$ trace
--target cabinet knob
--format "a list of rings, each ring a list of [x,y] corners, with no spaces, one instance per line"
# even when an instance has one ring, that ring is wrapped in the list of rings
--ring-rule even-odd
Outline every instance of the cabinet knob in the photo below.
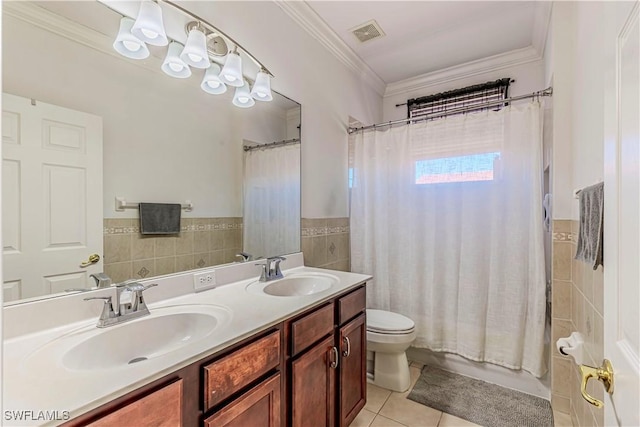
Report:
[[[337,347],[333,346],[330,350],[333,355],[333,357],[329,357],[329,367],[333,369],[337,369],[339,362],[339,353]]]
[[[351,352],[351,347],[349,338],[345,336],[344,338],[343,336],[343,342],[346,346],[346,350],[343,350],[342,352],[342,356],[345,357],[345,358],[350,356]]]

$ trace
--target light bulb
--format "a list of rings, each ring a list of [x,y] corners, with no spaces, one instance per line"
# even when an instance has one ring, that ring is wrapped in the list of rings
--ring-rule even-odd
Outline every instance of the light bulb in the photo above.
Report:
[[[132,52],[136,52],[140,50],[141,48],[141,44],[133,41],[126,40],[122,42],[122,43],[126,49]]]
[[[153,31],[145,28],[141,28],[140,31],[148,38],[153,40],[157,38],[160,35],[155,31]]]
[[[177,42],[171,42],[169,45],[166,56],[161,67],[162,71],[166,73],[167,75],[178,78],[187,78],[191,76],[191,70],[181,59],[179,55],[183,48],[181,44]]]
[[[270,77],[264,69],[261,69],[258,73],[255,80],[253,87],[251,91],[251,96],[255,99],[261,101],[271,101],[273,98],[271,93],[270,82]]]
[[[159,4],[149,0],[143,0],[140,4],[138,15],[131,29],[131,33],[139,39],[147,43],[158,46],[164,46],[168,44],[168,39],[167,39],[163,22],[162,10]]]
[[[209,68],[211,64],[210,63],[207,50],[207,46],[205,33],[197,28],[194,28],[189,31],[186,43],[183,50],[180,55],[181,60],[192,67],[204,69]]]
[[[237,106],[243,108],[247,108],[251,107],[255,105],[255,101],[251,96],[249,92],[249,87],[247,83],[243,81],[243,85],[236,88],[234,96],[232,103]]]
[[[168,65],[173,71],[178,72],[182,71],[184,68],[185,67],[181,64],[173,62],[170,62]]]
[[[194,62],[198,62],[202,60],[202,57],[198,55],[191,53],[188,54],[189,59],[190,59]]]
[[[135,20],[124,16],[120,21],[119,30],[116,39],[113,44],[114,49],[123,56],[133,59],[143,59],[148,57],[150,53],[145,43],[132,34],[131,30]]]
[[[223,82],[231,86],[237,87],[241,87],[244,83],[243,79],[242,70],[242,63],[240,55],[237,52],[233,51],[228,53],[224,66],[220,74],[220,77]]]
[[[226,85],[220,80],[219,74],[220,70],[220,66],[216,63],[211,63],[211,67],[206,70],[205,74],[201,83],[201,88],[207,93],[215,95],[225,93],[227,89]]]

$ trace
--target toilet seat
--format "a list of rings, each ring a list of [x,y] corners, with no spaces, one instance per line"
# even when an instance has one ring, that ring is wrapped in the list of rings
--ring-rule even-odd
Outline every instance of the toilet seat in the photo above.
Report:
[[[400,314],[383,310],[371,309],[366,309],[367,321],[367,331],[386,335],[403,335],[412,334],[415,329],[415,323],[407,317]]]

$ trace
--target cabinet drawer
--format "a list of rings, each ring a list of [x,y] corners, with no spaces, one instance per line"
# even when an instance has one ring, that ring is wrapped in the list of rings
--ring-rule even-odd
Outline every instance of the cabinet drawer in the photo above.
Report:
[[[366,288],[363,286],[338,300],[339,314],[339,324],[342,324],[354,317],[365,310],[366,300]]]
[[[204,366],[204,407],[206,411],[241,389],[272,369],[276,368],[280,362],[280,331],[278,330],[252,343],[247,345],[212,363]]]
[[[120,425],[133,425],[141,427],[158,427],[162,426],[169,427],[182,426],[182,401],[183,387],[182,380],[178,380],[111,413],[91,423],[84,425],[94,427],[106,427]]]
[[[281,427],[281,378],[279,373],[256,386],[232,402],[216,413],[204,420],[204,427]]]
[[[292,356],[297,354],[327,335],[333,332],[334,326],[334,305],[331,303],[291,323],[291,340],[292,345],[291,350]]]

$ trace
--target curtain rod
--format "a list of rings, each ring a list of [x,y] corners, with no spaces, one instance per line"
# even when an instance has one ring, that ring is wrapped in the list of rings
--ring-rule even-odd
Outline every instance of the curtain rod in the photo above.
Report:
[[[274,142],[249,146],[245,146],[243,147],[244,151],[248,151],[265,148],[274,148],[280,146],[288,145],[292,145],[300,142],[300,138],[295,138],[293,139],[278,141]]]
[[[499,105],[515,101],[527,99],[532,99],[538,97],[552,96],[553,88],[550,87],[543,90],[524,95],[516,96],[504,99],[471,106],[454,109],[449,111],[432,113],[415,118],[411,118],[403,119],[370,125],[357,128],[350,127],[347,129],[349,134],[359,131],[389,126],[396,124],[412,122],[418,122],[432,118],[443,117],[454,114],[463,113],[469,111],[481,109]]]

